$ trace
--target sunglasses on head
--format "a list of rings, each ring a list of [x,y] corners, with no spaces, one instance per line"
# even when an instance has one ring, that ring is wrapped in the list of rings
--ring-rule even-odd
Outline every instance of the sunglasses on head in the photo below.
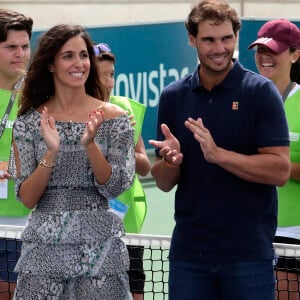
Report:
[[[93,46],[95,55],[97,56],[104,52],[111,52],[111,50],[108,44],[104,43],[100,43],[98,44]]]

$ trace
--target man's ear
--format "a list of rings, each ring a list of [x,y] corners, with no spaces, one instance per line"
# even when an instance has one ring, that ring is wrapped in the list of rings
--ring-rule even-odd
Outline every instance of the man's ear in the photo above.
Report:
[[[196,38],[190,34],[188,36],[189,40],[189,44],[193,47],[195,47],[195,42]]]

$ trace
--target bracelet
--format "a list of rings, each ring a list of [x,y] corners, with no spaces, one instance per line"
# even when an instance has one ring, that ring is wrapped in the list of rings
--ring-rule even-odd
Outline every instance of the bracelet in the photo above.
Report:
[[[163,157],[164,165],[170,168],[177,168],[178,166],[179,165],[175,165],[168,162],[165,158],[166,157]]]
[[[39,163],[40,166],[43,166],[47,168],[53,168],[55,166],[54,163],[49,164],[45,159],[42,159]]]

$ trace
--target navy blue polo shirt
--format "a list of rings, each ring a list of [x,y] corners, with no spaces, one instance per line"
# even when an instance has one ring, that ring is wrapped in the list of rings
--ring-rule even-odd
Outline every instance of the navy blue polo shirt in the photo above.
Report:
[[[203,119],[204,126],[208,128],[217,145],[228,150],[248,155],[257,154],[257,148],[272,146],[289,146],[288,127],[280,94],[274,84],[269,80],[245,68],[236,60],[232,69],[224,81],[208,92],[199,82],[198,71],[200,66],[190,75],[166,87],[161,94],[158,113],[158,140],[164,139],[160,130],[160,123],[167,123],[172,133],[179,139],[183,156],[181,167],[181,173],[175,196],[175,219],[176,223],[172,237],[170,259],[202,259],[219,262],[247,261],[256,260],[272,259],[274,255],[272,244],[277,226],[277,194],[275,186],[250,182],[244,180],[223,169],[217,165],[209,163],[205,160],[198,142],[194,138],[192,133],[185,127],[184,122],[188,117]]]

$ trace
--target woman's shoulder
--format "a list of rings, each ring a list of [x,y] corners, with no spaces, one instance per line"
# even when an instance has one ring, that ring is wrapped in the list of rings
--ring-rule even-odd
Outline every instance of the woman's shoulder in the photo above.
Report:
[[[300,107],[300,85],[298,84],[296,84],[292,90],[290,92],[285,102],[285,107],[287,103],[290,105],[290,103],[294,103],[297,107]]]
[[[29,110],[23,114],[17,117],[14,122],[14,134],[17,135],[24,135],[24,134],[29,136],[35,134],[40,134],[40,115],[35,109],[31,109]]]
[[[127,115],[127,113],[124,109],[117,105],[112,103],[106,102],[101,106],[100,105],[100,109],[103,109],[104,113],[106,119],[111,119],[119,117],[123,115]]]
[[[16,121],[26,122],[27,123],[31,123],[31,121],[35,121],[40,118],[40,115],[37,110],[36,110],[32,108],[32,109],[29,110],[23,114],[17,117]]]

